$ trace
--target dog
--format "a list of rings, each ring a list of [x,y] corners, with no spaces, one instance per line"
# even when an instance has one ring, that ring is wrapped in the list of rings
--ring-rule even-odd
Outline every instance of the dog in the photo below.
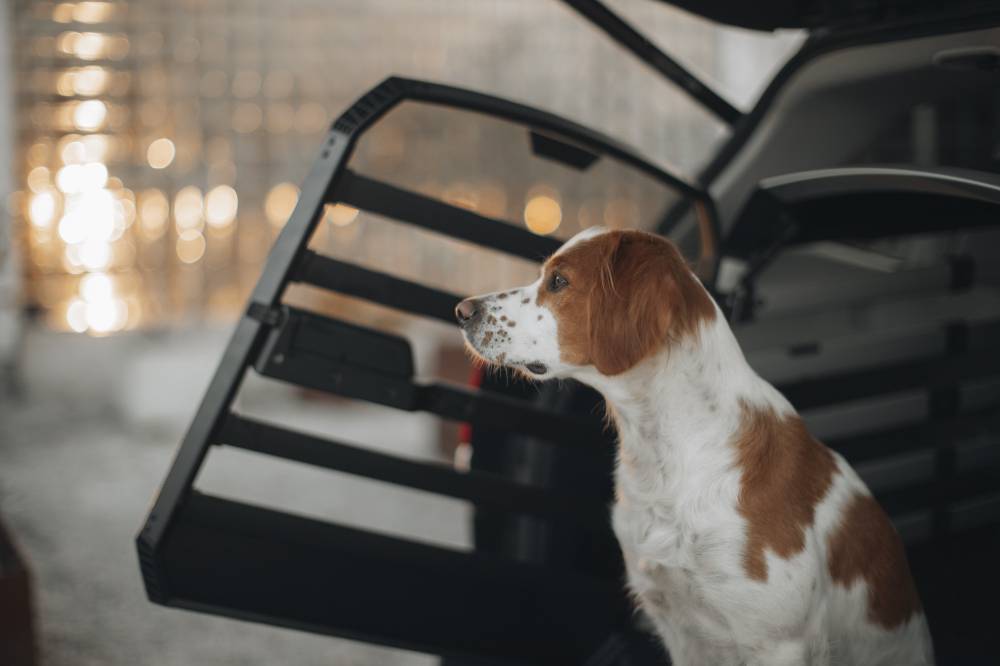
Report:
[[[594,229],[575,235],[544,263],[539,279],[526,287],[465,299],[455,309],[466,345],[481,362],[514,369],[533,379],[573,378],[600,391],[619,437],[612,525],[623,553],[629,589],[678,666],[762,665],[932,665],[932,642],[899,535],[862,481],[844,459],[811,436],[789,402],[751,369],[722,313],[671,241],[642,231]]]

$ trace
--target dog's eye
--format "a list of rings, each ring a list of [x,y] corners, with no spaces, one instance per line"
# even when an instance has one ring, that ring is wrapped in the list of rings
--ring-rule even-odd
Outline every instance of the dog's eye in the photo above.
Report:
[[[548,292],[555,293],[565,288],[569,284],[567,279],[557,272],[553,272],[549,280],[548,287]]]

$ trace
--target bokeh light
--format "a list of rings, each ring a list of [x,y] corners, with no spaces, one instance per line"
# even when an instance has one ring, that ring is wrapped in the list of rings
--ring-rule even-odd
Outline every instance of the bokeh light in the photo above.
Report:
[[[91,32],[78,33],[73,40],[69,51],[81,60],[97,60],[105,55],[105,51],[109,41],[109,37],[101,33]]]
[[[331,205],[327,205],[326,210],[325,219],[334,226],[343,227],[352,223],[358,216],[360,210],[341,203]]]
[[[73,298],[70,302],[67,308],[66,317],[67,323],[72,330],[79,333],[85,332],[88,328],[87,317],[87,305],[81,298]]]
[[[56,193],[51,190],[42,190],[31,195],[29,206],[29,219],[31,223],[37,227],[46,228],[52,224],[58,207],[58,202]]]
[[[192,229],[188,229],[179,233],[176,245],[176,252],[179,259],[186,264],[192,264],[197,262],[203,257],[206,247],[206,242],[204,237],[198,230]]]
[[[169,216],[169,203],[167,197],[160,189],[151,188],[141,192],[138,197],[138,212],[142,236],[148,241],[158,240],[165,233]]]
[[[73,93],[82,96],[94,96],[104,93],[108,85],[110,76],[108,71],[103,67],[92,65],[68,70],[64,75]]]
[[[524,222],[532,232],[542,235],[550,234],[557,230],[562,220],[562,210],[558,201],[550,195],[538,194],[531,197],[527,202],[524,209]]]
[[[27,183],[30,189],[34,192],[39,192],[51,188],[51,179],[49,169],[43,166],[39,166],[32,169],[27,176]]]
[[[60,153],[61,158],[64,164],[79,164],[86,161],[86,149],[84,143],[78,139],[78,135],[74,135],[74,139],[63,143]]]
[[[163,169],[169,166],[173,162],[176,152],[174,144],[170,139],[163,137],[151,142],[146,151],[147,160],[150,166],[155,169]]]
[[[265,201],[265,214],[269,222],[276,227],[284,226],[294,209],[300,192],[294,184],[286,182],[275,185],[268,194]]]
[[[73,123],[76,128],[81,130],[90,131],[98,129],[103,125],[106,119],[108,109],[104,102],[97,100],[86,100],[78,103],[75,107],[73,113]]]
[[[128,308],[124,300],[116,298],[86,303],[86,320],[89,330],[97,334],[106,334],[120,330],[126,326],[128,315]]]
[[[212,189],[205,198],[205,218],[209,226],[216,228],[222,228],[232,224],[236,216],[238,208],[238,197],[236,192],[233,188],[226,185],[221,185]]]
[[[74,19],[74,4],[67,2],[56,4],[53,10],[52,18],[55,23],[71,23]]]
[[[128,306],[118,293],[114,279],[105,273],[97,272],[88,274],[80,278],[79,297],[71,300],[66,310],[66,321],[74,331],[88,330],[99,335],[122,330],[128,321]]]
[[[179,232],[192,229],[200,231],[203,221],[203,200],[201,190],[193,185],[182,188],[175,196],[174,203],[174,218],[176,226]]]
[[[260,106],[254,103],[242,103],[237,105],[233,113],[232,122],[232,126],[235,131],[239,133],[250,133],[256,131],[261,125],[263,117]]]
[[[115,7],[111,2],[85,0],[77,3],[73,9],[73,19],[79,23],[92,24],[100,23],[108,21],[113,15]]]

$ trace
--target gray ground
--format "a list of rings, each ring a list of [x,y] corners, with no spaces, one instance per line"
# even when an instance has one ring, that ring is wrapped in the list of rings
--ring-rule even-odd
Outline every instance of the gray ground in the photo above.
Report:
[[[3,397],[0,403],[0,510],[29,562],[36,581],[36,606],[44,666],[266,664],[432,664],[431,657],[155,606],[145,599],[132,540],[162,479],[225,337],[215,332],[193,331],[154,339],[132,336],[102,340],[35,332],[28,338],[24,369],[26,394],[20,398]],[[198,485],[225,496],[246,498],[287,509],[460,547],[467,541],[465,506],[284,464],[274,465],[246,453],[213,457]],[[332,428],[347,441],[387,441],[405,455],[431,456],[429,425],[420,420],[324,402],[306,401],[282,387],[257,385],[240,400],[243,410],[317,431]]]

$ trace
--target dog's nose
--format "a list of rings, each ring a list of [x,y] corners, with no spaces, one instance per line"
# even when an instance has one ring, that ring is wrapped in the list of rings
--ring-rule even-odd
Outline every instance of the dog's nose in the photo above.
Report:
[[[460,325],[464,325],[476,317],[478,313],[477,305],[475,300],[470,298],[462,301],[455,307],[455,315],[457,320]]]

